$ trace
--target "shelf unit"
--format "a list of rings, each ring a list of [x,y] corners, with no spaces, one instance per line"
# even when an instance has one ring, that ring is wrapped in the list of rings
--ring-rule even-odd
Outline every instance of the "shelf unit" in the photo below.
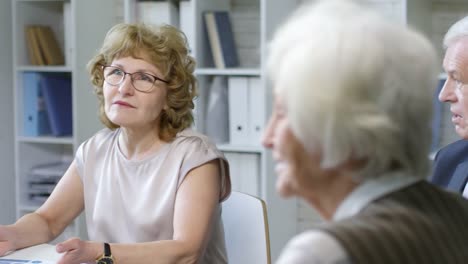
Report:
[[[94,95],[86,68],[86,64],[98,50],[107,31],[116,21],[114,6],[114,1],[110,0],[11,0],[12,23],[13,69],[14,82],[13,86],[14,118],[14,149],[16,189],[16,218],[20,217],[25,214],[34,211],[40,206],[40,202],[34,202],[29,199],[29,175],[31,168],[41,164],[47,164],[63,160],[71,161],[78,146],[102,127],[97,116],[97,100]],[[27,72],[35,72],[45,75],[50,74],[63,73],[71,75],[72,99],[72,119],[73,131],[71,136],[64,137],[44,136],[24,136],[23,121],[24,117],[23,108],[23,75]],[[43,66],[31,65],[28,55],[27,45],[25,37],[25,26],[30,24],[46,25],[51,27],[65,57],[65,65]],[[86,239],[86,230],[82,217],[73,222],[56,241],[60,241],[73,236],[79,236]]]
[[[271,37],[277,26],[291,11],[295,9],[299,1],[267,0],[188,0],[189,11],[184,15],[192,19],[188,28],[180,28],[186,33],[192,53],[197,60],[197,67],[195,71],[199,86],[199,95],[196,101],[195,117],[197,130],[205,133],[206,122],[207,100],[211,83],[216,76],[233,77],[252,77],[259,78],[263,87],[265,101],[264,118],[265,124],[271,110],[272,95],[267,83],[263,76],[267,42]],[[285,200],[277,195],[275,187],[276,177],[273,171],[273,163],[271,159],[271,153],[260,145],[260,138],[256,144],[239,144],[223,143],[217,145],[226,155],[231,164],[231,176],[233,184],[233,189],[246,192],[260,197],[266,201],[268,209],[272,259],[276,259],[281,249],[290,238],[297,233],[296,223],[297,208],[295,199]],[[258,34],[253,34],[252,38],[243,38],[250,46],[250,50],[246,48],[242,50],[243,43],[236,40],[239,55],[240,67],[223,69],[214,68],[203,21],[203,12],[208,11],[218,11],[222,10],[229,10],[235,39],[239,35],[235,32],[245,26],[247,20]],[[135,13],[137,0],[124,0],[124,20],[128,22],[137,22],[138,18]],[[182,1],[175,1],[179,7]],[[249,171],[248,166],[253,166]]]
[[[2,209],[0,213],[0,224],[6,225],[12,223],[15,219],[15,205],[13,197],[15,197],[14,186],[15,182],[14,171],[14,159],[12,153],[14,152],[13,135],[13,101],[10,99],[14,97],[12,88],[13,84],[11,63],[12,57],[11,48],[12,50],[11,36],[12,32],[11,9],[11,1],[0,1],[0,34],[3,36],[0,39],[0,58],[2,58],[3,63],[0,64],[0,90],[2,94],[0,101],[0,119],[2,122],[2,129],[0,129],[0,166],[2,169],[2,173],[0,185],[0,199],[2,201]]]

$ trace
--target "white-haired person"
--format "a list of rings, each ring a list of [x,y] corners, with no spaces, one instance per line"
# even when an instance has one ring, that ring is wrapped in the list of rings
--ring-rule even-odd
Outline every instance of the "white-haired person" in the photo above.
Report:
[[[277,190],[282,197],[299,196],[318,211],[325,221],[313,229],[297,235],[284,248],[277,262],[281,264],[308,263],[396,263],[400,264],[429,263],[468,263],[468,202],[458,194],[448,192],[426,181],[430,166],[428,156],[430,145],[431,101],[437,78],[436,56],[430,42],[420,34],[401,25],[387,21],[372,10],[351,1],[327,0],[303,6],[277,31],[271,42],[268,64],[268,74],[274,88],[274,101],[273,112],[263,138],[263,144],[271,150],[276,163]]]
[[[468,16],[463,18],[451,26],[444,38],[444,46],[446,51],[443,63],[443,67],[447,74],[447,79],[439,95],[439,101],[450,103],[450,110],[452,114],[452,121],[455,127],[455,131],[462,138],[438,151],[434,162],[433,173],[431,181],[435,184],[455,192],[462,193],[465,198],[468,198],[468,93]]]

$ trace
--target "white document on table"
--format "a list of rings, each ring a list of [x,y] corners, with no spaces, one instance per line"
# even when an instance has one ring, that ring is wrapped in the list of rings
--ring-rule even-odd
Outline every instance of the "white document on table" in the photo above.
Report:
[[[0,264],[34,264],[32,263],[39,264],[56,264],[62,255],[63,254],[57,253],[54,245],[45,244],[38,245],[22,249],[12,252],[0,257]]]

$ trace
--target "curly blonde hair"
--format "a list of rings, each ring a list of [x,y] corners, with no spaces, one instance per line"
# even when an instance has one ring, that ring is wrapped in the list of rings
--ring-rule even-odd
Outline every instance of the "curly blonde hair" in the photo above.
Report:
[[[159,127],[159,137],[164,140],[172,140],[177,133],[191,126],[194,120],[192,110],[194,106],[193,100],[197,94],[197,83],[194,75],[195,63],[194,58],[190,56],[186,37],[181,31],[171,25],[164,25],[158,26],[139,23],[133,24],[124,23],[116,25],[109,30],[97,55],[90,60],[87,66],[95,92],[99,101],[99,116],[102,123],[109,128],[113,130],[119,127],[108,119],[104,107],[103,84],[104,80],[103,76],[102,65],[110,65],[114,59],[130,56],[135,58],[143,54],[163,73],[163,79],[168,80],[166,100],[168,108],[161,112]]]

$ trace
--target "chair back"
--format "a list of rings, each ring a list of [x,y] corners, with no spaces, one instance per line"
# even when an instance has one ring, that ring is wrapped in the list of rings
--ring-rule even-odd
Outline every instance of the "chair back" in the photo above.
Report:
[[[233,191],[228,199],[222,203],[222,219],[224,226],[225,237],[228,259],[228,263],[233,264],[271,264],[270,249],[269,234],[266,205],[264,201],[259,198],[240,192]]]

